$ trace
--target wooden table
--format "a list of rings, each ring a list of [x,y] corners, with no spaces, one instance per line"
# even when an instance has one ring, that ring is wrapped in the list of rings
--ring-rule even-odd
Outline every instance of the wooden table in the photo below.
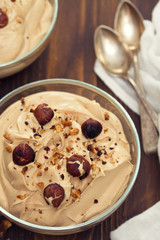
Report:
[[[2,97],[14,89],[27,83],[42,79],[51,78],[69,78],[87,82],[99,87],[117,98],[102,82],[93,72],[93,68],[95,60],[95,56],[93,46],[93,36],[95,28],[100,24],[104,24],[113,27],[114,16],[119,0],[109,1],[111,0],[60,0],[58,18],[48,46],[41,56],[30,66],[19,73],[7,78],[0,80],[0,97]],[[145,155],[142,148],[142,156],[139,174],[133,189],[124,203],[112,216],[95,227],[84,232],[72,235],[64,236],[49,236],[32,233],[14,225],[8,230],[7,236],[12,240],[39,240],[60,240],[64,239],[85,240],[99,240],[110,239],[110,231],[115,229],[128,219],[142,212],[160,200],[160,166],[158,160],[157,154],[149,155]],[[141,1],[137,0],[133,0],[133,1],[139,9],[145,18],[150,19],[152,9],[158,1],[156,0],[145,0]],[[119,102],[123,105],[130,115],[134,122],[138,131],[141,143],[140,121],[139,116],[134,113],[118,99]]]

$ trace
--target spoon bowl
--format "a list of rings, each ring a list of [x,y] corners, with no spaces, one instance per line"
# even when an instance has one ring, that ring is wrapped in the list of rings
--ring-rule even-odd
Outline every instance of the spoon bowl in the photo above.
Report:
[[[132,60],[131,55],[128,48],[127,47],[122,41],[116,32],[107,26],[101,25],[96,29],[94,36],[94,47],[97,58],[108,72],[114,75],[119,75],[123,76],[128,74],[127,73],[131,65]]]
[[[144,30],[143,18],[139,11],[138,10],[130,1],[126,0],[124,1],[122,1],[119,5],[116,12],[114,24],[114,27],[116,30],[120,35],[122,39],[128,46],[132,51],[137,50],[140,48],[140,38]]]
[[[134,80],[128,75],[128,72],[132,62],[132,57],[129,49],[116,32],[107,26],[101,25],[95,30],[94,39],[94,47],[96,55],[97,58],[102,65],[109,74],[123,78],[129,81],[132,86],[135,90],[140,100],[156,127],[158,130],[158,117],[156,113],[150,105],[146,100],[140,89],[136,84]]]

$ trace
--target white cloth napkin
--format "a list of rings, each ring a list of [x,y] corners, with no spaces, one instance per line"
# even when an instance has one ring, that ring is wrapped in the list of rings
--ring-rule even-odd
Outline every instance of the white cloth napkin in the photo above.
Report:
[[[160,240],[160,201],[153,206],[142,213],[134,217],[123,224],[117,229],[111,232],[110,236],[111,240]]]
[[[159,1],[153,10],[152,15],[152,21],[145,20],[144,22],[145,26],[145,30],[142,36],[141,41],[141,50],[139,54],[139,59],[142,79],[147,99],[156,111],[158,113],[160,113],[160,3]],[[137,97],[134,91],[130,85],[127,81],[119,78],[113,77],[106,73],[106,72],[100,63],[96,60],[94,67],[95,72],[101,79],[129,108],[131,108],[134,112],[139,113],[139,109],[137,101]]]

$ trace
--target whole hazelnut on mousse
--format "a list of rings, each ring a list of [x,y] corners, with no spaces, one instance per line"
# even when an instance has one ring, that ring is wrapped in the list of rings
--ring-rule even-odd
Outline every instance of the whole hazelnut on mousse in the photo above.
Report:
[[[33,112],[35,117],[41,126],[42,126],[48,123],[49,122],[50,122],[54,115],[54,113],[50,107],[48,107],[48,104],[44,103],[43,104],[39,104]]]
[[[67,171],[68,173],[74,177],[79,177],[80,179],[80,180],[85,178],[89,175],[90,169],[90,164],[83,156],[79,155],[72,155],[71,157],[67,159],[67,165],[66,163]]]
[[[8,23],[8,17],[6,13],[1,9],[0,10],[0,28],[4,28]]]
[[[29,145],[24,143],[20,143],[19,145],[14,148],[13,153],[13,161],[16,165],[23,166],[29,164],[29,163],[34,161],[35,155],[34,151],[33,150]]]
[[[100,134],[102,130],[102,126],[100,122],[91,118],[90,118],[84,122],[81,127],[82,132],[85,137],[85,138],[90,139],[92,139],[96,137]]]
[[[44,198],[48,204],[51,204],[56,208],[60,205],[64,198],[65,193],[63,187],[56,183],[52,183],[45,187],[44,192],[43,191]]]

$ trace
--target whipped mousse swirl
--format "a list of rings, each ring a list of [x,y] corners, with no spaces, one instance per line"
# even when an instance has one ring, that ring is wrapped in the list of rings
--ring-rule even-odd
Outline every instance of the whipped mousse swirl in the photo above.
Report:
[[[130,176],[133,170],[133,166],[131,162],[130,149],[121,124],[118,118],[112,113],[103,108],[96,102],[80,96],[68,93],[60,92],[53,92],[49,91],[31,95],[14,103],[3,112],[0,117],[0,162],[1,166],[0,171],[0,193],[1,191],[0,205],[10,213],[26,221],[42,225],[53,226],[64,226],[77,224],[92,219],[110,208],[121,196],[127,187]]]

